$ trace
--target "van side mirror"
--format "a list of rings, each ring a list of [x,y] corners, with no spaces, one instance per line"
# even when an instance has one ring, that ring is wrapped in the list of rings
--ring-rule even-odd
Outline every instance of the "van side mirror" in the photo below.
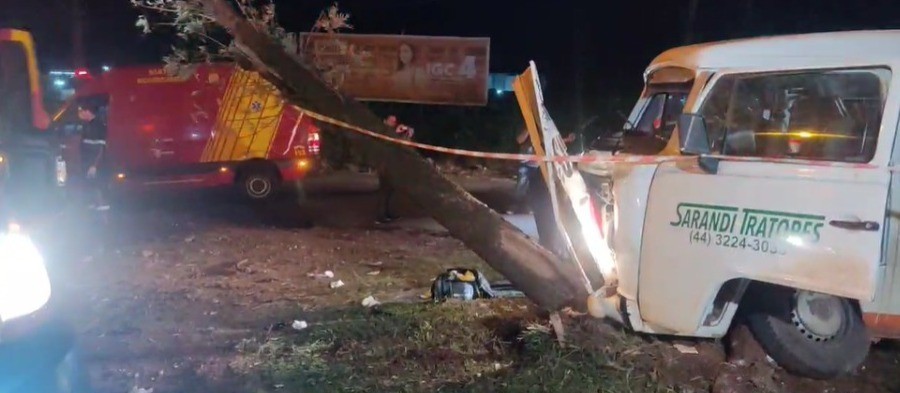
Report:
[[[716,173],[718,169],[718,160],[714,158],[705,156],[711,153],[711,149],[705,119],[700,115],[692,113],[680,114],[678,121],[678,127],[679,149],[682,154],[693,155],[699,156],[699,164],[701,168],[710,173]]]

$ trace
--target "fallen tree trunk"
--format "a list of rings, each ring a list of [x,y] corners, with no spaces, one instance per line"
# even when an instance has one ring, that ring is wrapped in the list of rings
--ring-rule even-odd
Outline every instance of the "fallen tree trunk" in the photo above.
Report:
[[[392,183],[397,191],[406,195],[463,243],[509,280],[529,298],[540,306],[553,310],[571,306],[583,309],[587,293],[576,267],[569,263],[561,263],[556,256],[540,246],[492,210],[442,175],[413,150],[353,133],[348,136],[351,146]],[[227,0],[201,0],[210,15],[233,36],[239,49],[254,63],[254,67],[280,88],[287,101],[312,111],[377,132],[389,134],[381,120],[364,105],[352,99],[345,98],[326,85],[313,73],[287,54],[281,44],[257,29],[233,9]]]

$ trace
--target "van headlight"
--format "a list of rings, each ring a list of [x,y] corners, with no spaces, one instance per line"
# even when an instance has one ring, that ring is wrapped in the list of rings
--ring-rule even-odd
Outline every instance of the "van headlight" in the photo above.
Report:
[[[49,301],[51,292],[50,282],[43,259],[34,243],[27,235],[13,231],[0,235],[0,322],[7,321],[27,315],[39,310]]]

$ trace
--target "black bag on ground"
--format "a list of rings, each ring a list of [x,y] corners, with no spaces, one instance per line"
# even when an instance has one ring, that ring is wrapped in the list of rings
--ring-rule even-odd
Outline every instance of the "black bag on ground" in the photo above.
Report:
[[[449,269],[435,278],[432,284],[431,291],[431,299],[436,302],[440,302],[449,299],[469,300],[494,298],[495,295],[489,283],[479,271],[471,269],[459,268]]]

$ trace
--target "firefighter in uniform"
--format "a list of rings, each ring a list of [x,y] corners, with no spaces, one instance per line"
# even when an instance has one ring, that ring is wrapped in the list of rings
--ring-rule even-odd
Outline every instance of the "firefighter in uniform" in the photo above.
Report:
[[[78,109],[78,117],[83,122],[81,148],[81,166],[86,194],[90,207],[102,212],[110,210],[106,200],[106,190],[108,175],[106,168],[106,126],[98,116],[98,106],[83,103]]]

